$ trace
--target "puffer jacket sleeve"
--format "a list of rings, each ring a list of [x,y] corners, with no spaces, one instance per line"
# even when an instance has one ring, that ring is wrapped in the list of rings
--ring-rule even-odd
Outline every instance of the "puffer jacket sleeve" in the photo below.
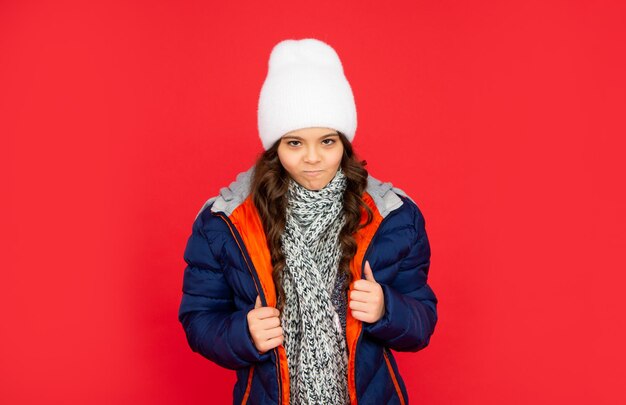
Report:
[[[186,265],[183,278],[182,299],[179,307],[178,318],[182,324],[191,349],[224,368],[233,369],[243,368],[267,359],[270,352],[259,354],[253,342],[248,328],[247,313],[254,308],[254,303],[241,310],[237,310],[234,303],[233,292],[226,279],[221,255],[227,254],[226,242],[231,235],[221,230],[204,229],[203,215],[198,215],[192,226],[192,233],[188,240],[184,254]]]
[[[414,239],[407,255],[401,259],[398,265],[398,273],[391,284],[381,284],[384,293],[385,313],[381,319],[373,323],[363,322],[364,330],[376,339],[392,349],[398,351],[416,352],[424,348],[428,345],[437,321],[437,298],[433,291],[427,283],[427,279],[430,263],[430,247],[428,238],[425,228],[425,220],[417,205],[408,199],[404,198],[404,203],[410,205],[413,212],[413,221]]]

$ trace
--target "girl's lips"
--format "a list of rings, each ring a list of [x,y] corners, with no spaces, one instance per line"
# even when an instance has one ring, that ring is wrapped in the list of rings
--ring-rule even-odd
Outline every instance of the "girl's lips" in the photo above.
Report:
[[[323,171],[321,170],[318,170],[314,171],[304,171],[304,175],[307,177],[317,177],[322,174]]]

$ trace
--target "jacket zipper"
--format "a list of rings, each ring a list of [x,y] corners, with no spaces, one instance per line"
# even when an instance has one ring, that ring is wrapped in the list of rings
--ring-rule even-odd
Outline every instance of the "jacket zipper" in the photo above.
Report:
[[[253,270],[251,264],[251,260],[248,254],[243,250],[243,241],[239,235],[232,222],[227,216],[219,212],[213,214],[223,219],[227,225],[237,244],[243,256],[256,288],[261,298],[263,305],[268,305],[262,289],[258,284]],[[274,347],[273,352],[276,359],[278,383],[278,404],[282,404],[282,383],[280,363],[280,357],[278,353],[278,349]],[[247,384],[246,393],[251,386],[252,378],[250,377]],[[254,369],[254,364],[251,367],[251,374]],[[247,398],[244,395],[244,400],[243,404]]]
[[[255,365],[251,365],[250,369],[247,382],[246,389],[244,392],[244,395],[242,400],[241,405],[245,405],[247,403],[250,393],[251,385],[254,372],[255,368]]]
[[[388,348],[384,346],[383,349],[383,354],[385,358],[385,361],[392,378],[392,380],[401,403],[401,405],[405,405],[406,401],[403,395],[396,375],[391,364],[391,363],[388,352],[389,350]]]

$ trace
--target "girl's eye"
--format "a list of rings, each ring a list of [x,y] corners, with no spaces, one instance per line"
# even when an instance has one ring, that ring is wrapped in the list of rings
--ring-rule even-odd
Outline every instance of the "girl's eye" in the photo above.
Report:
[[[325,139],[321,142],[324,143],[326,145],[331,145],[336,142],[335,140],[331,138],[326,138],[328,139]]]
[[[290,140],[292,141],[288,141],[288,145],[293,146],[298,146],[298,145],[300,141],[294,140]]]

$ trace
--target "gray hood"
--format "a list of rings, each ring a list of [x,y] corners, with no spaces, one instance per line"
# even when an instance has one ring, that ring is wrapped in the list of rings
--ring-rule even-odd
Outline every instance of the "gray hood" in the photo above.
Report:
[[[239,173],[234,181],[227,187],[221,187],[219,195],[208,199],[198,213],[196,217],[214,201],[211,212],[222,212],[229,216],[249,195],[254,166],[253,166],[245,172]],[[398,194],[408,197],[406,193],[400,189],[393,187],[390,182],[382,182],[371,176],[368,176],[368,184],[366,190],[372,197],[376,205],[381,216],[386,217],[389,213],[402,205],[402,201]]]

